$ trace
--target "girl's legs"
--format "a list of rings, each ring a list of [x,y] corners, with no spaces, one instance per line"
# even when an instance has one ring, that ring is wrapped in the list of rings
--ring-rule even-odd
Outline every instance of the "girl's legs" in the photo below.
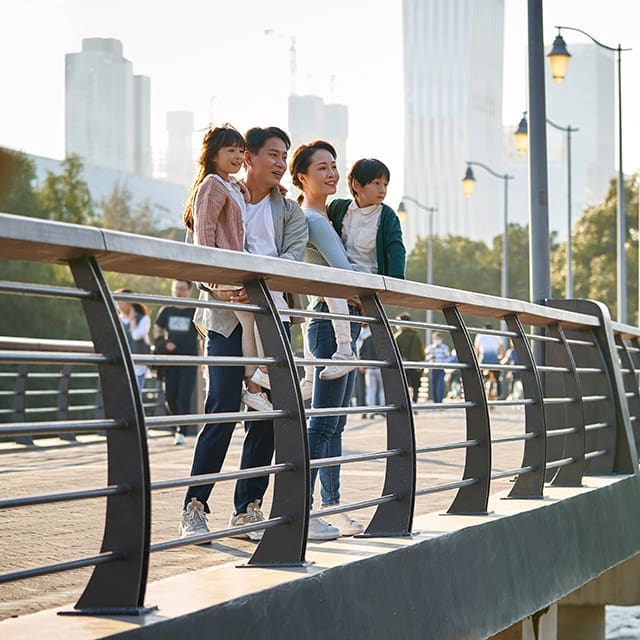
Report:
[[[323,368],[320,372],[319,377],[324,380],[331,380],[345,376],[357,366],[347,362],[356,359],[351,342],[351,324],[349,320],[333,319],[331,321],[334,332],[336,345],[336,350],[331,356],[332,359],[344,364],[329,365]],[[331,313],[349,314],[349,308],[346,300],[342,299],[325,297],[326,305]]]

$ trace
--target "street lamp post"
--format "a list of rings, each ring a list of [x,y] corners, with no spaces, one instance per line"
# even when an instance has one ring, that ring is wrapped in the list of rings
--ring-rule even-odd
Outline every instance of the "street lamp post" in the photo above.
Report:
[[[578,32],[586,36],[599,47],[617,53],[617,81],[618,123],[618,160],[617,191],[617,318],[619,322],[626,322],[627,318],[626,264],[625,245],[626,228],[622,144],[622,110],[621,73],[621,52],[632,50],[628,48],[622,48],[620,44],[616,47],[610,47],[600,42],[588,33],[575,27],[557,26],[558,34],[554,41],[552,50],[548,55],[552,76],[558,84],[564,79],[570,56],[561,33],[562,29]]]
[[[509,291],[508,268],[508,181],[515,177],[507,174],[499,174],[483,163],[472,161],[467,161],[467,167],[463,181],[463,192],[466,197],[470,197],[475,189],[475,184],[476,180],[473,173],[472,166],[477,166],[482,168],[495,177],[502,179],[504,182],[504,210],[503,214],[504,220],[502,261],[501,296],[507,298]]]
[[[546,123],[558,130],[565,132],[567,135],[567,196],[568,200],[567,219],[567,263],[566,280],[565,297],[569,299],[573,298],[572,254],[572,184],[571,161],[571,134],[580,130],[571,126],[563,127],[546,118]],[[528,125],[525,112],[514,134],[516,150],[521,155],[525,153],[528,149]]]
[[[427,206],[418,201],[414,197],[404,195],[398,207],[398,215],[402,218],[406,215],[407,211],[404,202],[406,201],[410,202],[419,208],[425,211],[429,214],[428,229],[428,254],[427,265],[426,284],[433,284],[433,224],[434,214],[438,211],[438,207],[433,207]],[[432,324],[432,309],[426,311],[426,323]],[[426,334],[427,344],[430,344],[431,329],[428,328]]]

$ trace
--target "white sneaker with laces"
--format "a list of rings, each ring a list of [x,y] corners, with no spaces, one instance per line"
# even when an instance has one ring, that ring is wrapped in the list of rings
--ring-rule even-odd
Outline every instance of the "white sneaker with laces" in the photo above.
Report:
[[[306,378],[303,378],[300,382],[300,387],[303,401],[309,400],[312,398],[313,390],[313,381]]]
[[[346,355],[337,352],[333,354],[331,359],[344,364],[329,365],[323,368],[319,374],[320,379],[325,380],[330,380],[337,379],[344,376],[357,367],[355,364],[347,364],[351,361],[355,361],[357,357],[353,353]]]
[[[252,376],[252,381],[265,389],[271,389],[269,374],[264,372],[258,367]]]
[[[341,534],[339,529],[331,525],[325,520],[321,518],[314,518],[309,521],[308,535],[307,536],[308,540],[317,541],[322,541],[333,540],[339,538]]]
[[[209,533],[209,529],[207,523],[207,518],[203,504],[195,498],[192,498],[190,503],[186,507],[182,513],[181,521],[178,528],[180,537],[184,538],[197,535]]]
[[[362,534],[364,530],[364,525],[351,517],[348,513],[339,513],[329,516],[325,516],[325,520],[340,531],[340,536],[350,536]]]
[[[241,397],[241,401],[249,407],[257,411],[273,411],[273,406],[264,392],[254,393],[249,392],[247,389],[243,389]]]
[[[260,508],[260,504],[258,500],[248,504],[246,513],[239,513],[231,515],[230,524],[231,527],[238,527],[246,525],[253,524],[264,521],[265,519],[264,515]],[[260,541],[264,534],[264,529],[262,529],[240,534],[236,537],[247,538],[256,542]]]

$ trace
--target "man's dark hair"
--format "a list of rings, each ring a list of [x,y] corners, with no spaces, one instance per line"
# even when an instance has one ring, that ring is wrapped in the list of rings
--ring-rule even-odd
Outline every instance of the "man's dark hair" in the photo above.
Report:
[[[400,320],[407,321],[411,321],[412,319],[411,315],[408,313],[403,313],[398,316],[399,321]]]
[[[260,127],[255,127],[248,130],[245,135],[246,149],[252,153],[257,154],[269,138],[278,138],[284,142],[287,150],[291,147],[291,141],[287,133],[278,127],[272,126],[264,128]]]

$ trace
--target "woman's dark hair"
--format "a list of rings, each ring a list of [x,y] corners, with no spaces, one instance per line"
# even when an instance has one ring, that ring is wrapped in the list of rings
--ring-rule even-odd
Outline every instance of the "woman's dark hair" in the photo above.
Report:
[[[204,179],[206,175],[216,172],[214,160],[217,153],[222,147],[231,146],[238,146],[245,149],[246,145],[244,138],[234,127],[227,123],[217,127],[209,128],[204,136],[198,161],[198,172],[190,188],[186,206],[183,215],[183,223],[186,228],[193,232],[193,205],[196,193],[198,188]]]
[[[130,303],[137,314],[145,315],[149,315],[148,308],[144,304],[137,302],[132,302],[126,301]],[[115,291],[115,293],[126,293],[130,294],[134,292],[130,289],[126,288],[120,288]]]
[[[390,179],[390,172],[386,165],[377,159],[359,159],[352,167],[348,175],[348,182],[351,193],[355,198],[355,194],[353,187],[353,182],[357,181],[361,186],[365,186],[370,183],[379,178],[385,178],[389,183]]]
[[[293,185],[302,191],[302,184],[298,177],[298,173],[306,174],[308,171],[315,153],[319,150],[325,150],[329,152],[335,160],[337,156],[335,148],[328,142],[321,140],[317,140],[307,144],[302,144],[297,147],[293,153],[290,162],[290,172],[292,179]],[[299,205],[302,201],[304,197],[301,193],[297,199]]]
[[[260,127],[255,127],[248,130],[245,135],[246,145],[247,150],[252,153],[257,154],[269,138],[278,138],[284,142],[287,150],[291,147],[291,141],[286,132],[279,128],[274,126],[264,128]]]

